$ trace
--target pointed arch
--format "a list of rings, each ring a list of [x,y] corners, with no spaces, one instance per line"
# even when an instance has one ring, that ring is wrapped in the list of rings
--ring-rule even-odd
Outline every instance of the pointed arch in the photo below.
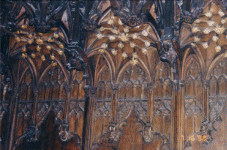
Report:
[[[92,56],[99,55],[101,55],[98,57],[102,57],[101,56],[105,59],[110,71],[111,82],[112,81],[115,79],[115,74],[116,70],[113,60],[111,56],[108,52],[104,53],[102,53],[98,51],[94,51],[90,53],[90,52],[87,53],[88,57],[88,58],[92,58]],[[99,62],[95,62],[97,63]],[[98,64],[94,64],[96,65]]]
[[[166,62],[159,61],[156,66],[155,71],[155,82],[156,82],[161,79],[163,81],[169,78],[170,80],[171,78],[171,70],[170,65]],[[161,73],[162,72],[164,73]]]
[[[63,73],[67,83],[68,86],[69,82],[68,74],[60,61],[61,60],[56,59],[56,61],[58,65]],[[38,84],[40,84],[42,80],[49,70],[53,68],[52,64],[51,64],[47,67],[45,67],[47,68],[43,71],[38,80]]]
[[[120,83],[120,78],[121,78],[123,74],[126,70],[128,67],[133,66],[132,61],[131,59],[130,61],[129,61],[122,67],[118,73],[116,81],[117,84]],[[149,83],[150,81],[151,83],[151,76],[149,70],[145,65],[146,64],[142,63],[142,61],[138,61],[140,62],[135,65],[138,66],[145,72],[145,73]]]
[[[225,55],[227,54],[223,53],[221,54],[212,61],[208,69],[207,68],[206,80],[209,80],[211,76],[211,74],[215,66],[220,62],[225,59],[226,59],[226,56]]]
[[[196,51],[199,49],[196,50],[189,48],[185,51],[184,59],[183,57],[182,72],[182,80],[185,80],[186,76],[186,71],[188,67],[194,60],[199,67],[200,69],[201,67],[201,73],[204,74],[205,74],[205,69],[204,71],[205,64],[202,56],[200,51]],[[191,54],[191,52],[195,52],[195,54]]]

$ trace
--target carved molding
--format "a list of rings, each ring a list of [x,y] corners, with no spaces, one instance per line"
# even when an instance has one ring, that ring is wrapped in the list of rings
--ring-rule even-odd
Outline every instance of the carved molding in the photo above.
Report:
[[[113,11],[115,16],[119,16],[124,24],[128,25],[132,27],[133,27],[143,24],[141,23],[145,23],[148,19],[146,18],[149,12],[149,6],[153,3],[146,0],[132,1],[124,0],[113,2],[113,0],[111,1],[114,5],[114,11]],[[146,5],[146,6],[143,5],[147,4]],[[148,9],[146,9],[147,7]]]
[[[68,62],[66,66],[66,68],[70,71],[75,69],[79,71],[80,71],[84,70],[87,66],[87,64],[84,60],[79,52],[80,52],[84,51],[78,46],[74,44],[68,44],[68,46],[69,47],[65,48],[65,53],[67,54],[68,58]]]

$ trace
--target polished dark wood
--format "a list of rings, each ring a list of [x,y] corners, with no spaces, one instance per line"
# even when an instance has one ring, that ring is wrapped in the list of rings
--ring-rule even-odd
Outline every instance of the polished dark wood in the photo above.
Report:
[[[0,1],[0,150],[7,150],[50,150],[54,149],[59,150],[109,150],[113,149],[126,150],[153,150],[226,149],[227,137],[226,127],[227,123],[226,114],[226,109],[227,43],[227,19],[226,0],[83,0],[71,1],[39,0],[11,1]]]

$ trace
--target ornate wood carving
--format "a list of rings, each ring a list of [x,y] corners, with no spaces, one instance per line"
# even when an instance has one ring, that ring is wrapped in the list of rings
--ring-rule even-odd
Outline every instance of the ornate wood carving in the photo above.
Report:
[[[151,0],[99,0],[91,1],[87,0],[71,1],[0,1],[0,115],[0,149],[42,149],[54,147],[54,149],[190,149],[226,149],[226,133],[225,129],[227,122],[226,115],[226,55],[226,30],[227,26],[226,9],[226,0]]]

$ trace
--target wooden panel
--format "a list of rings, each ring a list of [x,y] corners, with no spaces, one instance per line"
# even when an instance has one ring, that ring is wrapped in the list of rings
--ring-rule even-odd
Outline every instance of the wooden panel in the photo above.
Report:
[[[183,144],[184,142],[184,148],[187,149],[190,147],[193,149],[198,149],[198,144],[200,144],[196,136],[196,133],[200,131],[201,125],[202,120],[203,122],[203,86],[201,76],[201,69],[196,61],[192,58],[191,62],[186,70],[185,84],[184,99],[184,112],[183,129],[183,133],[182,137],[184,138]]]
[[[170,68],[168,64],[160,62],[157,66],[156,77],[155,82],[154,93],[154,97],[153,116],[153,123],[152,123],[154,131],[161,134],[166,136],[169,141],[171,141],[171,135],[172,135],[171,131],[172,127],[171,123],[172,105],[172,88],[170,76]]]
[[[109,128],[109,124],[111,121],[111,107],[112,93],[110,79],[110,73],[109,68],[104,65],[105,66],[100,69],[101,71],[98,76],[97,78],[99,79],[97,85],[96,100],[93,115],[92,135],[92,140],[91,138],[92,143],[96,143],[102,135],[108,132]]]
[[[209,118],[210,122],[214,125],[212,125],[215,130],[211,134],[213,139],[212,143],[209,144],[206,148],[210,150],[213,149],[226,149],[226,137],[227,133],[225,129],[227,124],[226,119],[226,76],[227,66],[226,68],[227,60],[227,59],[223,59],[217,63],[212,72],[210,77],[209,96]]]
[[[70,19],[75,17],[67,16],[70,9],[65,12],[63,17],[66,27],[52,28],[42,33],[36,31],[35,26],[29,26],[29,19],[22,18],[15,32],[8,31],[4,24],[0,26],[11,34],[8,55],[19,60],[10,65],[13,79],[13,99],[8,92],[6,79],[2,74],[0,78],[0,140],[6,140],[0,143],[0,148],[8,149],[3,144],[17,145],[16,149],[53,149],[80,150],[86,144],[87,149],[107,150],[116,149],[122,150],[155,149],[190,149],[194,150],[211,149],[227,149],[227,120],[226,116],[227,110],[226,101],[227,87],[226,28],[227,22],[225,6],[226,0],[205,0],[191,1],[183,0],[182,10],[176,5],[181,5],[181,1],[158,1],[150,3],[146,2],[150,8],[141,7],[144,1],[125,1],[124,12],[117,14],[112,8],[120,9],[120,1],[105,2],[105,0],[95,1],[90,13],[85,11],[85,7],[80,6],[76,19],[80,20],[83,10],[97,23],[92,31],[87,31],[81,39],[87,39],[84,46],[84,41],[72,41],[84,48],[89,59],[88,67],[91,71],[95,81],[87,82],[85,71],[66,71],[68,61],[65,54],[68,48],[72,53],[71,41],[78,38],[69,37],[70,33],[78,33],[70,31]],[[143,9],[149,10],[154,18],[149,18],[138,26],[130,26],[126,24],[138,20],[132,19],[141,15],[129,12],[143,12]],[[171,14],[161,14],[171,9],[170,5],[174,5],[175,16],[174,20]],[[173,63],[160,62],[160,54],[163,61],[170,61],[162,58],[164,52]],[[29,129],[33,124],[39,132],[31,133]],[[86,96],[84,89],[86,83],[91,87]],[[30,135],[37,136],[34,142],[28,141]],[[80,2],[68,4],[69,8],[73,5],[84,5]],[[68,138],[65,143],[60,140],[64,135]],[[11,123],[12,132],[7,127],[6,123]],[[18,17],[27,10],[23,7]],[[166,34],[170,30],[175,34]],[[46,18],[44,17],[37,17],[31,19]],[[83,123],[87,118],[88,124]],[[48,29],[50,24],[46,22]],[[169,27],[173,23],[175,27]],[[2,21],[12,24],[13,22]],[[129,21],[125,19],[125,14]],[[12,110],[8,110],[9,105]]]

